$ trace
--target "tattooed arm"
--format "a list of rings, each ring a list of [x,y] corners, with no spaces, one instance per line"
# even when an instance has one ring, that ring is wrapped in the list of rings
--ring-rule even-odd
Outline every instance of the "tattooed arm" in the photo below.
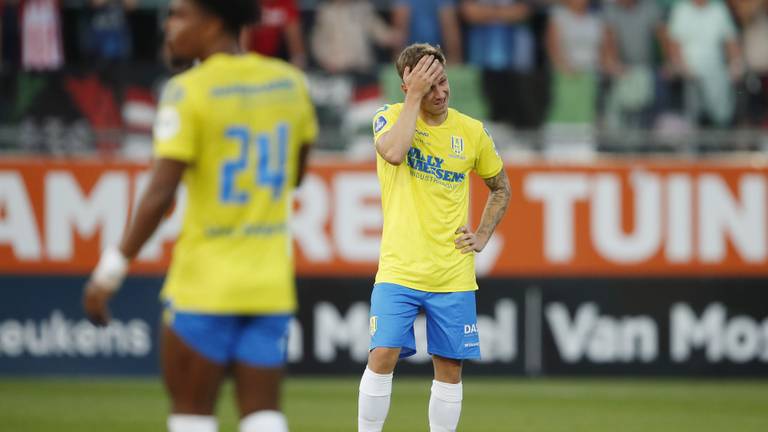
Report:
[[[502,169],[498,175],[484,180],[490,190],[490,194],[481,218],[480,225],[474,234],[468,225],[459,228],[456,232],[458,236],[455,241],[456,248],[461,250],[462,253],[481,252],[488,242],[494,230],[501,220],[508,206],[511,194],[511,187],[504,169]]]

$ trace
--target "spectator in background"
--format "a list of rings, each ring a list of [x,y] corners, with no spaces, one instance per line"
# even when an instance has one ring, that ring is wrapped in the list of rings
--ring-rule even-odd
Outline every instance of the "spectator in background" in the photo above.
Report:
[[[663,47],[667,46],[666,33],[661,10],[655,0],[616,0],[616,2],[605,6],[604,17],[606,28],[606,71],[611,81],[611,86],[607,96],[605,114],[606,126],[616,130],[625,126],[650,127],[653,121],[651,110],[654,99],[655,40]]]
[[[282,58],[289,61],[294,65],[304,69],[307,65],[307,57],[304,43],[299,11],[295,0],[253,0],[259,2],[260,8],[260,23],[248,28],[241,34],[241,44],[246,50],[256,52],[263,55]]]
[[[126,60],[131,57],[132,50],[131,31],[127,18],[127,11],[134,9],[137,4],[137,0],[90,0],[91,15],[85,42],[85,52],[94,58],[109,62]]]
[[[743,71],[743,65],[735,27],[727,8],[722,2],[707,0],[685,0],[677,3],[673,8],[669,23],[670,41],[670,53],[685,84],[685,111],[690,120],[701,125],[713,125],[719,127],[725,127],[731,124],[734,112],[734,94],[732,82],[740,78]]]
[[[745,99],[742,104],[745,122],[750,126],[763,126],[768,127],[768,0],[729,0],[742,29],[741,42],[746,67],[745,94]]]
[[[547,48],[552,64],[558,73],[568,75],[580,73],[591,73],[599,71],[602,63],[603,46],[606,40],[605,27],[600,16],[589,9],[589,0],[563,0],[563,6],[556,6],[551,13],[547,35]]]
[[[45,71],[60,69],[64,62],[64,57],[62,44],[60,10],[59,0],[23,0],[20,4],[21,55],[22,65],[25,70]]]
[[[399,41],[394,30],[380,18],[369,0],[326,0],[318,6],[315,23],[311,36],[311,46],[313,55],[320,66],[329,73],[344,73],[371,74],[375,65],[375,56],[372,47],[372,43],[391,48],[399,47]]]
[[[491,120],[506,123],[518,129],[530,130],[539,128],[542,122],[544,101],[539,90],[541,86],[534,71],[535,64],[534,39],[527,22],[531,12],[531,6],[527,1],[511,0],[462,0],[461,5],[462,16],[468,25],[468,62],[482,70],[483,86],[484,94],[489,104]]]
[[[589,9],[589,0],[564,0],[562,6],[557,6],[552,10],[547,30],[546,43],[550,61],[554,68],[553,103],[550,120],[557,123],[591,123],[594,119],[597,90],[597,73],[603,69],[607,50],[605,46],[607,38],[605,26],[600,16]]]
[[[462,63],[461,33],[455,0],[396,0],[393,9],[393,25],[398,33],[404,36],[400,49],[414,43],[427,43],[434,46],[440,46],[446,54],[448,64],[457,64]]]

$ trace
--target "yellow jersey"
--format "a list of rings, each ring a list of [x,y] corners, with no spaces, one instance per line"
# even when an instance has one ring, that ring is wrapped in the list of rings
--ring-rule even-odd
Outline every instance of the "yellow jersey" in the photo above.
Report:
[[[161,296],[172,303],[174,309],[193,312],[227,314],[272,314],[293,312],[296,306],[293,253],[288,223],[292,207],[292,196],[298,172],[298,156],[301,145],[314,142],[317,132],[316,117],[309,96],[305,78],[300,71],[282,61],[253,54],[243,55],[216,54],[192,69],[171,79],[163,91],[154,130],[154,157],[178,160],[187,163],[183,179],[188,198],[181,233],[175,246],[171,263]]]
[[[469,172],[474,171],[482,178],[489,178],[497,175],[504,167],[490,136],[480,122],[450,108],[446,119],[440,126],[430,126],[418,118],[412,144],[405,161],[399,166],[390,164],[377,154],[377,171],[382,193],[383,228],[379,264],[376,281],[398,284],[413,289],[432,292],[453,292],[477,290],[474,254],[462,254],[455,246],[456,230],[467,223],[469,206]],[[385,105],[376,114],[373,121],[374,141],[391,129],[401,112],[403,104]]]

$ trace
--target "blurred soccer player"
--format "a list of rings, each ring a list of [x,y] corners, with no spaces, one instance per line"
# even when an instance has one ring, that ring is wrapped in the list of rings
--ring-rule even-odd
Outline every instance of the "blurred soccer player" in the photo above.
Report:
[[[375,116],[373,124],[384,221],[379,267],[371,298],[370,329],[372,337],[367,367],[360,382],[358,409],[358,431],[363,432],[382,431],[389,407],[393,372],[398,359],[415,354],[414,321],[420,309],[426,313],[428,351],[433,357],[434,374],[428,411],[430,430],[434,432],[455,431],[459,421],[462,397],[461,373],[463,359],[480,358],[479,342],[476,321],[474,253],[482,251],[508,206],[510,187],[500,158],[491,139],[480,122],[448,107],[450,88],[444,69],[445,59],[440,49],[423,43],[407,47],[400,55],[396,65],[403,82],[404,103],[384,106]],[[467,223],[469,194],[468,173],[475,170],[491,191],[477,231],[473,232]]]
[[[182,177],[189,195],[182,231],[174,250],[173,259],[161,294],[165,307],[162,341],[162,371],[173,409],[167,424],[171,432],[212,432],[218,430],[214,410],[221,383],[230,372],[234,378],[241,432],[287,432],[287,423],[278,405],[289,323],[296,306],[293,263],[288,226],[292,194],[302,175],[309,145],[318,131],[303,74],[283,61],[240,52],[237,38],[242,27],[254,19],[256,2],[249,0],[172,0],[166,26],[168,51],[177,65],[196,59],[201,64],[172,79],[164,90],[154,130],[155,154],[151,180],[118,247],[105,250],[85,290],[84,307],[91,320],[104,325],[109,319],[107,303],[124,278],[130,260],[135,257],[171,205]]]

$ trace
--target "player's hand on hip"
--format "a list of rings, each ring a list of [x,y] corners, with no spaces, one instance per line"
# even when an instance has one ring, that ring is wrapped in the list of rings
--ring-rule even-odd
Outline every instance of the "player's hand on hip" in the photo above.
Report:
[[[487,243],[488,239],[485,239],[473,232],[468,225],[458,228],[455,233],[459,236],[454,240],[456,249],[460,249],[463,254],[474,252],[481,252]]]
[[[417,64],[412,69],[406,65],[403,74],[403,82],[407,91],[407,95],[412,95],[421,98],[428,94],[434,84],[443,71],[443,65],[434,55],[429,55],[421,58]]]
[[[110,312],[108,306],[109,299],[114,295],[114,290],[110,290],[104,287],[90,279],[85,286],[83,296],[83,307],[87,317],[93,324],[101,326],[107,325],[110,319]]]

